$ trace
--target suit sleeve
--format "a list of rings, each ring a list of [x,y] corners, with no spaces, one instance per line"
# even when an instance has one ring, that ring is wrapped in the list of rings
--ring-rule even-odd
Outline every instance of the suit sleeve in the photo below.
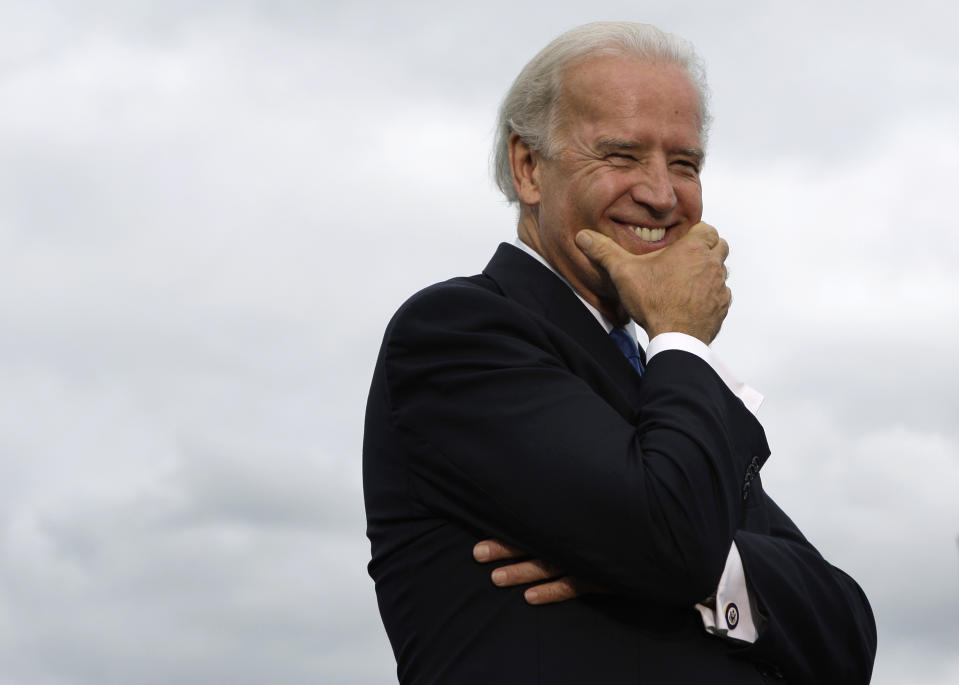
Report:
[[[741,487],[747,466],[756,454],[768,455],[762,430],[704,361],[682,352],[663,352],[649,368],[641,386],[640,412],[629,420],[618,412],[572,367],[578,362],[559,349],[549,330],[509,300],[480,289],[447,284],[417,296],[401,309],[388,330],[383,357],[394,429],[410,457],[409,493],[424,505],[484,536],[493,535],[558,563],[572,573],[591,577],[623,594],[690,607],[714,591],[742,513]]]
[[[755,530],[738,530],[735,540],[739,549],[750,590],[767,622],[757,641],[739,653],[750,660],[769,664],[782,673],[790,683],[818,683],[831,682],[855,684],[869,682],[877,645],[877,636],[874,618],[869,602],[856,582],[841,570],[829,564],[807,540],[784,512],[767,496],[760,491],[748,517],[764,519]]]

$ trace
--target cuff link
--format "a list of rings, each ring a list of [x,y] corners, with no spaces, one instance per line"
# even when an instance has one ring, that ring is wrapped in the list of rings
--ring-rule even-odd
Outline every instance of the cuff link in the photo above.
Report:
[[[731,602],[726,605],[724,614],[726,623],[729,630],[734,630],[738,624],[739,620],[739,613],[737,605]]]

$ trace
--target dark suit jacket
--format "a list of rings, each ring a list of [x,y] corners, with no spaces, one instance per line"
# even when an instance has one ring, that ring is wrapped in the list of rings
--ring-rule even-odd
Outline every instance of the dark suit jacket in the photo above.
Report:
[[[852,579],[826,562],[763,490],[757,470],[769,453],[762,427],[705,362],[684,351],[665,351],[652,360],[642,380],[566,284],[516,247],[503,244],[482,275],[439,283],[408,299],[389,324],[371,384],[364,440],[364,484],[372,558],[369,568],[402,683],[545,683],[748,683],[785,678],[790,683],[861,683],[869,680],[875,649],[875,627],[868,601]],[[521,588],[500,589],[490,584],[490,567],[472,561],[471,547],[484,537],[497,537],[612,591],[538,608],[524,603]],[[757,643],[747,647],[706,633],[693,606],[714,592],[734,538],[758,609],[768,620]]]

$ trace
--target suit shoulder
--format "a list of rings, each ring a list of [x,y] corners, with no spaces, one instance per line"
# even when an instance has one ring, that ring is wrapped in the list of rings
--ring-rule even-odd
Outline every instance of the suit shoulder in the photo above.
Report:
[[[531,363],[529,359],[536,349],[553,348],[543,322],[534,312],[504,294],[491,279],[484,276],[452,279],[426,288],[413,295],[399,308],[387,327],[379,357],[385,365],[395,371],[401,366],[410,368],[450,363],[457,359],[473,365],[477,359],[498,360],[504,366]]]
[[[454,278],[431,285],[415,293],[406,300],[397,311],[396,316],[402,316],[407,310],[440,303],[445,300],[470,299],[483,298],[491,296],[502,297],[502,293],[491,279],[482,274],[471,276]]]
[[[399,330],[404,330],[413,325],[434,322],[447,327],[490,315],[497,311],[515,309],[517,305],[506,298],[494,282],[483,274],[469,277],[458,277],[432,285],[419,291],[406,300],[395,313],[387,328],[386,338],[389,338]]]

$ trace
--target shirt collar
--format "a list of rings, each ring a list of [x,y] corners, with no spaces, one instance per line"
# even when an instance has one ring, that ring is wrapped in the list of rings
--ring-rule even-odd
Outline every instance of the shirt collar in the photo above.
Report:
[[[541,263],[567,285],[608,334],[615,327],[613,323],[606,318],[600,311],[583,298],[577,290],[550,264],[545,260],[546,259],[518,237],[514,241],[514,245]],[[624,327],[627,332],[636,340],[637,326],[634,321],[630,320]]]

